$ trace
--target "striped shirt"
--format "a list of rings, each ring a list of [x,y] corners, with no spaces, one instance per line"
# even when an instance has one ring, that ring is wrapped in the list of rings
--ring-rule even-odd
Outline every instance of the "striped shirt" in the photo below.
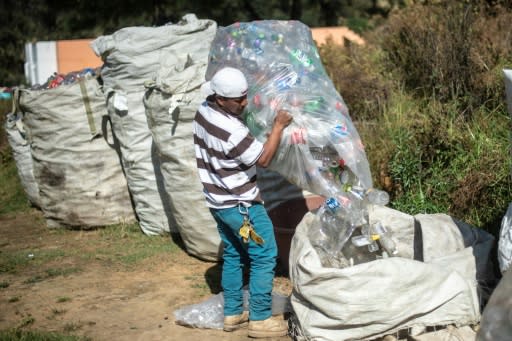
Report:
[[[261,195],[256,183],[256,163],[263,151],[263,144],[254,138],[240,118],[226,112],[216,104],[211,96],[199,107],[194,119],[193,126],[195,153],[199,176],[204,188],[203,192],[206,198],[207,206],[215,209],[234,207],[241,203],[249,205],[253,202],[262,202]]]

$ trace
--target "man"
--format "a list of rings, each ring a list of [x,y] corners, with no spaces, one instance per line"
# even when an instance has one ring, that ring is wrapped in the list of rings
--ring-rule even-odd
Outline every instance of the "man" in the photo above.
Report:
[[[218,225],[218,230],[224,245],[222,278],[221,282],[224,292],[224,331],[233,331],[248,325],[248,336],[253,337],[269,337],[286,336],[288,328],[286,322],[281,318],[271,316],[272,292],[273,280],[276,262],[277,250],[272,223],[263,205],[259,189],[256,183],[256,166],[268,167],[279,145],[283,130],[292,120],[291,114],[283,110],[277,112],[272,129],[265,143],[261,143],[252,136],[240,116],[247,105],[247,96],[248,84],[241,70],[227,67],[218,71],[206,85],[211,93],[197,111],[193,124],[195,152],[200,179],[203,185],[206,203]],[[243,311],[243,268],[246,264],[250,267],[249,290],[250,297],[249,314]]]

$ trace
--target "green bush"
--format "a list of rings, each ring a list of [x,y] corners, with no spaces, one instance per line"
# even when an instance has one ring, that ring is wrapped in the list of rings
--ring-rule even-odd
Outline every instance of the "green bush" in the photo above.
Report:
[[[490,110],[503,101],[502,85],[498,80],[499,71],[508,62],[512,62],[512,39],[509,26],[512,21],[512,11],[504,7],[488,7],[481,5],[479,1],[440,1],[435,5],[413,5],[391,16],[385,27],[380,32],[380,43],[385,55],[389,67],[400,73],[407,89],[421,97],[434,97],[443,103],[456,101],[459,109],[467,117],[484,105]]]
[[[371,46],[360,46],[353,44],[345,46],[336,45],[332,40],[328,40],[326,44],[322,45],[319,49],[319,53],[328,75],[348,106],[353,121],[370,120],[381,114],[392,89],[392,83],[384,77],[385,71],[380,67],[378,51]]]
[[[510,147],[510,117],[506,112],[502,68],[512,65],[512,43],[509,26],[512,21],[511,7],[499,7],[478,1],[442,1],[437,5],[415,5],[392,14],[386,25],[366,35],[366,46],[339,47],[328,45],[321,48],[320,53],[328,74],[347,103],[352,117],[364,144],[371,169],[375,187],[389,191],[391,198],[391,207],[408,214],[429,213],[447,213],[459,219],[495,233],[512,198]]]

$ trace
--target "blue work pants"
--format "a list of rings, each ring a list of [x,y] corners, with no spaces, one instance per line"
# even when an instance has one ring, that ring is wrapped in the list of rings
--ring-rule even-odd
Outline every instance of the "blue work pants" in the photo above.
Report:
[[[249,289],[249,316],[252,321],[265,320],[271,316],[272,295],[273,280],[275,272],[277,249],[272,223],[263,205],[258,203],[247,207],[237,207],[222,209],[209,209],[216,221],[219,233],[224,245],[223,254],[223,264],[221,284],[224,291],[224,316],[237,315],[243,313],[243,267],[248,264],[250,268]],[[243,212],[247,212],[254,229],[265,241],[260,246],[251,239],[246,244],[242,239],[239,232],[244,220]]]

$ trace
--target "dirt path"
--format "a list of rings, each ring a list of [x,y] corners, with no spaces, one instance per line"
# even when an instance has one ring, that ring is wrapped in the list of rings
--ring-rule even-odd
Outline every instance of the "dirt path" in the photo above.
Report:
[[[99,255],[86,261],[80,261],[75,257],[62,259],[56,264],[44,264],[48,268],[65,265],[69,268],[77,267],[79,271],[52,277],[48,276],[41,278],[41,269],[28,266],[15,273],[0,268],[0,283],[4,284],[0,290],[0,330],[16,327],[88,336],[95,340],[195,340],[250,340],[246,335],[246,330],[227,333],[219,330],[186,328],[175,324],[174,311],[179,308],[191,304],[202,302],[215,294],[207,280],[213,272],[218,274],[220,270],[218,264],[199,261],[180,250],[167,259],[160,257],[138,264],[135,269],[121,270],[114,264],[110,265]],[[79,249],[99,236],[97,232],[74,231],[54,233],[46,228],[39,213],[31,212],[26,215],[14,217],[0,217],[0,257],[19,249],[29,258],[39,257],[37,253],[31,254],[30,249]],[[287,295],[290,291],[289,279],[278,276],[275,281],[275,291]],[[289,336],[273,340],[290,340]]]

